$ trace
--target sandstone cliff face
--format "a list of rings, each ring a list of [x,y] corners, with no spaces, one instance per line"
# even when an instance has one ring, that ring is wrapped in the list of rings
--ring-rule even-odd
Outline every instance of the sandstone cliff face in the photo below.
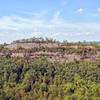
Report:
[[[96,51],[96,48],[95,47],[90,45],[82,46],[75,44],[66,45],[62,43],[56,42],[45,42],[47,41],[43,42],[40,41],[36,42],[15,42],[10,44],[4,47],[7,48],[10,50],[11,50],[11,55],[9,56],[14,57],[24,57],[28,58],[33,59],[41,57],[46,57],[48,60],[53,61],[58,61],[62,62],[66,61],[71,62],[77,60],[75,61],[84,60],[90,60],[90,61],[94,60],[98,58],[100,58],[100,55],[98,51],[98,53],[94,51]],[[81,53],[77,54],[79,53],[75,53],[76,51],[81,52]],[[4,54],[0,54],[1,57]]]
[[[20,48],[20,47],[25,49],[29,49],[37,47],[38,49],[41,45],[42,47],[46,47],[53,48],[51,47],[56,47],[60,46],[56,43],[17,43],[13,44],[10,44],[5,47],[11,50]]]

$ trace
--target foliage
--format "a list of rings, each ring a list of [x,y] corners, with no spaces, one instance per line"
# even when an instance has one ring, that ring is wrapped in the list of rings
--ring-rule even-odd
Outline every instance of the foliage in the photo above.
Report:
[[[99,60],[96,62],[88,62],[84,61],[67,63],[66,62],[62,64],[55,62],[56,63],[52,63],[48,61],[44,58],[41,58],[33,60],[26,61],[24,58],[9,58],[4,57],[0,58],[0,100],[100,100],[100,65],[99,67],[100,62]]]

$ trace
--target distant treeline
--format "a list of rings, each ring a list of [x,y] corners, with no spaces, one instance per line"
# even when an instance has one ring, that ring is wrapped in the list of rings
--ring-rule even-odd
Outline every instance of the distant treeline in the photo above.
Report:
[[[71,44],[76,45],[74,44],[79,45],[79,44],[82,45],[99,45],[100,47],[100,41],[84,41],[86,40],[82,41],[74,42],[70,42],[66,40],[63,40],[62,42],[52,38],[48,38],[46,37],[44,38],[40,37],[38,38],[34,37],[29,39],[23,39],[14,41],[11,43],[25,43],[26,41],[26,43],[30,42],[28,43],[33,42],[45,42],[58,43],[66,44],[70,44],[73,45]]]

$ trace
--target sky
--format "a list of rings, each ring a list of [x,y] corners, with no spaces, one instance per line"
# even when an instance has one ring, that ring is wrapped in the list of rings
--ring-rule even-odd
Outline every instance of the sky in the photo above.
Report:
[[[64,40],[73,41],[85,41],[83,40],[90,41],[100,41],[100,0],[0,0],[0,43],[5,43],[3,42],[9,43],[15,40],[26,38],[39,37],[45,37],[52,38],[56,39],[60,41]]]

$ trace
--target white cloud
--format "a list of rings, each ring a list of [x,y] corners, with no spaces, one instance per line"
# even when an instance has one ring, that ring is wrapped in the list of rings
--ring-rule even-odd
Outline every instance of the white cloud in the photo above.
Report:
[[[78,8],[80,9],[77,9],[76,13],[83,13],[84,9],[82,8]]]
[[[38,19],[31,17],[32,18],[27,18],[19,16],[8,16],[0,17],[0,37],[1,35],[0,40],[1,38],[7,40],[8,36],[10,40],[11,41],[15,39],[22,38],[26,38],[24,37],[28,38],[34,36],[40,36],[38,37],[42,36],[44,37],[46,36],[55,38],[59,37],[63,37],[67,39],[67,37],[88,36],[93,36],[96,32],[96,34],[100,34],[100,23],[98,22],[99,23],[89,22],[82,22],[76,23],[72,22],[68,22],[62,19],[61,19],[60,15],[61,13],[62,12],[58,11],[53,15],[53,18],[48,21],[44,19],[40,18],[42,19]],[[99,36],[98,38],[100,38]]]
[[[100,8],[97,8],[97,12],[99,12],[100,14]]]
[[[61,18],[60,17],[61,11],[56,11],[58,12],[55,12],[52,19],[51,20],[51,21],[53,24],[57,24],[61,22]]]
[[[41,32],[35,31],[37,32],[33,32],[32,35],[37,37],[38,36],[43,35],[43,33]]]
[[[87,35],[92,35],[94,33],[90,32],[85,32],[85,35],[89,36]]]

